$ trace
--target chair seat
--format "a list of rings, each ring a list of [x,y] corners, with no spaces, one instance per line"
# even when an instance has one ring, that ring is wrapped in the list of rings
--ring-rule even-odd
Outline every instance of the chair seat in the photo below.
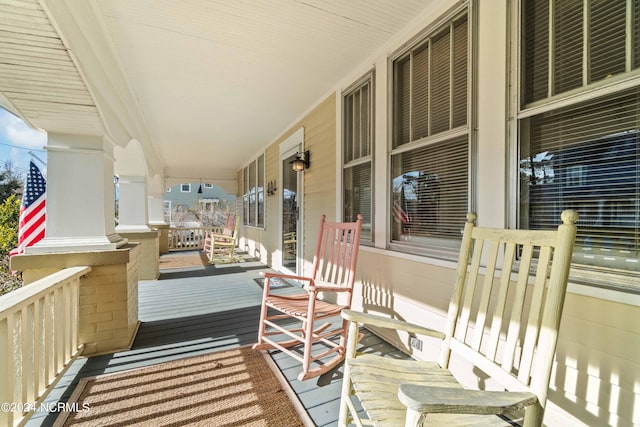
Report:
[[[309,296],[307,292],[299,294],[283,296],[269,295],[266,301],[267,305],[289,315],[303,318],[307,318],[308,312]],[[339,315],[342,309],[349,308],[341,305],[332,304],[321,300],[315,300],[315,312],[310,314],[316,317],[321,316]]]
[[[462,388],[450,372],[446,369],[439,367],[437,363],[428,361],[400,360],[366,354],[350,360],[352,384],[364,409],[374,426],[404,426],[407,409],[398,398],[398,390],[401,383],[407,383],[441,387]],[[429,414],[427,425],[444,426],[513,426],[518,424],[499,416],[487,416],[452,414]]]

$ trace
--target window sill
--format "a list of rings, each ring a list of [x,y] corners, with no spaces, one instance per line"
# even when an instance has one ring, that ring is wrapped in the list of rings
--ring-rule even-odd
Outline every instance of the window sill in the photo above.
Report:
[[[585,266],[573,263],[570,275],[569,292],[611,301],[624,303],[632,305],[640,306],[640,275],[634,272]]]
[[[616,271],[594,268],[573,264],[570,274],[568,289],[569,293],[592,297],[603,300],[636,306],[640,306],[640,279],[638,275],[632,272]],[[361,246],[362,251],[384,256],[402,259],[422,264],[453,269],[457,268],[457,254],[450,251],[438,251],[433,254],[418,255],[387,249],[365,246]]]

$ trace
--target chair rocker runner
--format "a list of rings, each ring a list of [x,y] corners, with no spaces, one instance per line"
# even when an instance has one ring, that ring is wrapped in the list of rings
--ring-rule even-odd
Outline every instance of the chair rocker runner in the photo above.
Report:
[[[336,223],[326,222],[324,214],[321,219],[320,228],[311,274],[307,276],[302,276],[273,273],[264,273],[265,280],[258,337],[258,341],[252,348],[257,349],[278,349],[302,363],[302,371],[297,378],[302,381],[322,374],[330,370],[344,360],[347,321],[339,319],[340,312],[351,305],[363,215],[358,215],[356,223]],[[296,280],[302,282],[306,292],[292,295],[272,294],[269,281],[274,278]],[[328,293],[342,294],[342,298],[335,304],[317,298],[321,292]],[[290,347],[303,344],[303,355],[296,353]],[[339,326],[331,326],[330,317],[338,318]],[[330,339],[339,336],[337,343]],[[318,348],[314,349],[314,343],[319,343]],[[324,359],[333,354],[331,360]]]
[[[218,234],[211,232],[207,232],[203,246],[203,250],[207,256],[210,264],[217,262],[238,262],[238,258],[234,254],[237,243],[237,239],[239,224],[239,218],[234,215],[228,215],[222,234]]]
[[[524,427],[540,426],[542,422],[575,238],[578,215],[575,211],[564,211],[561,225],[553,231],[489,229],[474,226],[475,214],[468,214],[461,245],[454,290],[449,307],[444,333],[398,320],[347,310],[341,315],[350,322],[349,327],[339,421],[341,427],[353,422],[357,425],[394,426],[513,425],[512,421],[521,423],[524,414]],[[356,352],[359,324],[442,339],[439,361],[398,360]],[[497,391],[464,389],[447,369],[452,352],[470,367],[465,376],[460,370],[455,373],[470,382],[496,384]],[[359,419],[359,402],[369,419]]]

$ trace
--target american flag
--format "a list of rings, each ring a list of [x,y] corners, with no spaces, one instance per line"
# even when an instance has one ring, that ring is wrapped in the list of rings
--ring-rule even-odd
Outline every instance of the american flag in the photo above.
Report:
[[[29,173],[27,177],[20,210],[18,234],[18,247],[11,252],[10,255],[21,254],[25,252],[25,248],[33,245],[42,239],[45,233],[46,184],[45,179],[36,165],[31,160]]]
[[[403,224],[406,224],[410,222],[410,218],[406,212],[400,205],[397,201],[393,201],[393,216],[396,221]]]

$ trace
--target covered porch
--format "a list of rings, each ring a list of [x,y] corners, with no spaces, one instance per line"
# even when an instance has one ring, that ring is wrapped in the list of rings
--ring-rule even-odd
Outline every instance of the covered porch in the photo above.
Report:
[[[141,281],[139,285],[139,317],[141,322],[131,349],[87,358],[79,358],[72,364],[46,399],[47,403],[67,402],[80,379],[129,370],[185,358],[247,346],[256,342],[262,290],[258,282],[261,271],[272,271],[267,265],[249,258],[245,262],[216,266],[212,265],[162,269],[157,280]],[[302,382],[296,379],[301,369],[301,364],[275,350],[270,356],[277,366],[278,374],[286,380],[299,406],[306,414],[309,425],[324,426],[337,426],[342,367],[323,376]],[[403,353],[369,332],[361,342],[362,350],[396,357],[406,357]],[[33,427],[53,425],[59,414],[36,412],[25,425]],[[161,259],[170,259],[175,266],[177,257],[200,258],[197,251],[165,254]],[[297,292],[296,288],[290,287],[275,291],[285,293]],[[195,264],[191,259],[187,264]],[[123,402],[123,408],[129,406]]]
[[[363,213],[366,231],[358,263],[353,309],[376,312],[442,330],[452,290],[461,225],[467,212],[477,212],[479,226],[533,229],[552,228],[564,208],[578,209],[580,241],[574,255],[544,424],[551,426],[640,426],[640,119],[640,3],[632,1],[454,0],[385,0],[344,2],[332,0],[227,1],[9,0],[0,3],[0,105],[47,135],[47,237],[12,259],[12,268],[23,272],[28,288],[40,279],[63,274],[75,290],[51,292],[80,301],[67,305],[72,341],[62,353],[96,357],[89,363],[73,366],[77,373],[106,372],[252,342],[259,288],[253,281],[261,267],[303,274],[310,271],[319,217],[346,222]],[[260,261],[254,270],[231,264],[223,274],[209,276],[210,270],[160,273],[162,253],[169,250],[169,226],[163,218],[163,199],[171,187],[188,182],[214,185],[237,197],[235,212],[241,218],[239,248]],[[32,401],[46,384],[41,362],[17,341],[16,359],[32,363],[37,386],[0,392],[7,401],[23,391]],[[334,385],[297,391],[311,413],[335,410],[337,394],[316,392],[338,388]],[[435,345],[413,350],[407,338],[376,331],[388,342],[421,360],[433,359]],[[18,315],[21,319],[0,322],[0,338],[17,340],[18,325],[31,314]],[[14,377],[14,363],[0,354],[0,371]],[[292,172],[291,163],[301,155],[309,162],[298,172]],[[461,368],[458,372],[472,387],[479,376]],[[235,289],[244,289],[242,301],[227,298]],[[225,329],[218,320],[232,318],[234,327]]]

